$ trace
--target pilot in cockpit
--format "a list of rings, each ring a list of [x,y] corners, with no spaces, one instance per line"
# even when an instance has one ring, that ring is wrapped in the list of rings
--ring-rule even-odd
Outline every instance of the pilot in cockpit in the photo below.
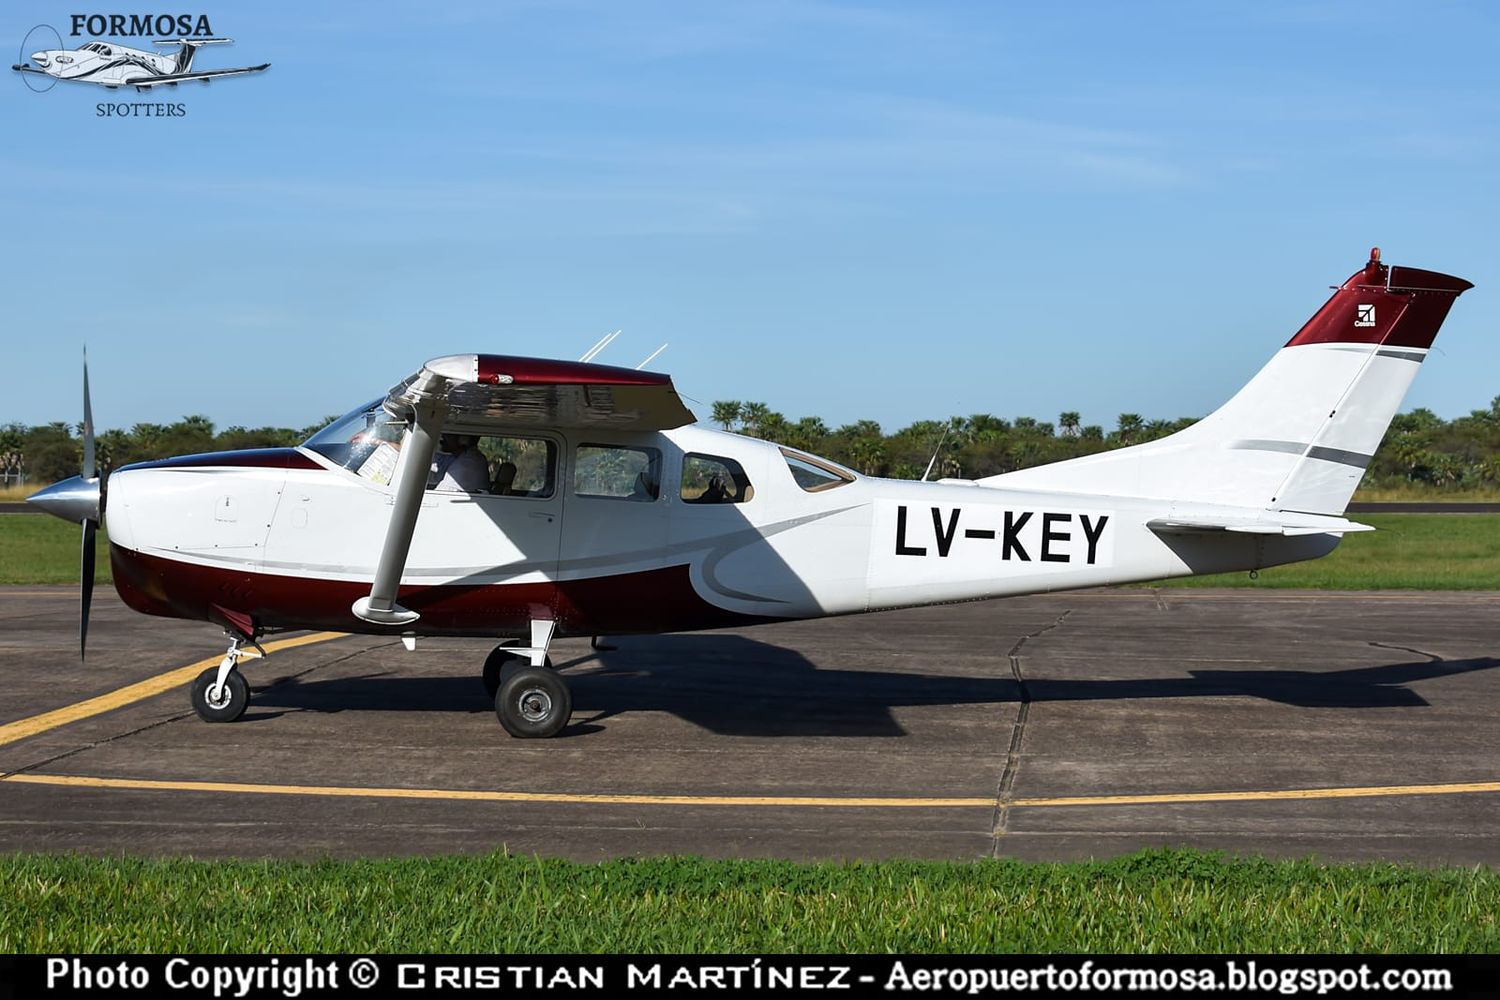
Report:
[[[469,435],[446,433],[440,437],[440,452],[437,456],[434,465],[437,481],[433,489],[474,493],[486,493],[491,488],[487,462],[474,437]]]

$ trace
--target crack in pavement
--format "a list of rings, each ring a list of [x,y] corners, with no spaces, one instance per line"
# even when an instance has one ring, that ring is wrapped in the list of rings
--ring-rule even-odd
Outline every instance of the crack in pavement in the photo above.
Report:
[[[998,857],[1000,838],[1006,835],[1016,779],[1020,763],[1020,753],[1031,704],[1031,697],[1021,666],[1021,651],[1027,642],[1061,626],[1071,613],[1070,609],[1064,611],[1052,622],[1020,637],[1007,653],[1013,677],[1018,687],[1020,698],[1004,768],[997,792],[997,802],[992,825],[992,856]]]
[[[1436,654],[1423,650],[1412,647],[1374,641],[1369,641],[1368,645],[1379,648],[1406,652],[1425,657],[1434,662],[1442,662],[1444,658]]]

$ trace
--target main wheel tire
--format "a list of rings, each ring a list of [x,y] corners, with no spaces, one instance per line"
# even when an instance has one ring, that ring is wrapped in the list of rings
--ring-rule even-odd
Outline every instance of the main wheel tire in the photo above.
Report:
[[[501,724],[510,735],[519,738],[544,738],[554,736],[566,726],[572,711],[571,691],[564,677],[545,667],[535,667],[528,665],[504,671],[496,698],[496,714]]]
[[[212,667],[202,671],[191,687],[191,701],[196,714],[204,721],[213,723],[232,722],[240,718],[247,707],[250,695],[249,684],[237,669],[230,670],[216,699],[209,697],[217,679],[218,667]]]
[[[482,681],[488,698],[494,701],[502,681],[502,674],[508,666],[523,666],[529,663],[526,657],[510,648],[520,644],[520,640],[510,640],[496,647],[486,659],[482,673]],[[545,666],[550,670],[553,665],[549,655],[545,660]]]

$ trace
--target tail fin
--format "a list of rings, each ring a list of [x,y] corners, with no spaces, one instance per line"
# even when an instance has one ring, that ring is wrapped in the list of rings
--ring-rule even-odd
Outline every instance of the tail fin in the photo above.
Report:
[[[1473,285],[1462,279],[1434,272],[1382,265],[1377,247],[1365,267],[1349,278],[1271,361],[1224,406],[1188,429],[1154,442],[981,480],[986,486],[1156,498],[1325,514],[1342,514],[1456,297]]]

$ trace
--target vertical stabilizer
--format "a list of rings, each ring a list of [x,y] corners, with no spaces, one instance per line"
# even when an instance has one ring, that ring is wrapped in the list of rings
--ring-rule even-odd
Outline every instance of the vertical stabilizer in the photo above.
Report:
[[[1326,514],[1342,514],[1455,299],[1472,284],[1447,274],[1382,264],[1377,247],[1364,268],[1352,275],[1250,382],[1214,413],[1182,432],[1154,442],[982,480],[988,486],[1145,497]]]

